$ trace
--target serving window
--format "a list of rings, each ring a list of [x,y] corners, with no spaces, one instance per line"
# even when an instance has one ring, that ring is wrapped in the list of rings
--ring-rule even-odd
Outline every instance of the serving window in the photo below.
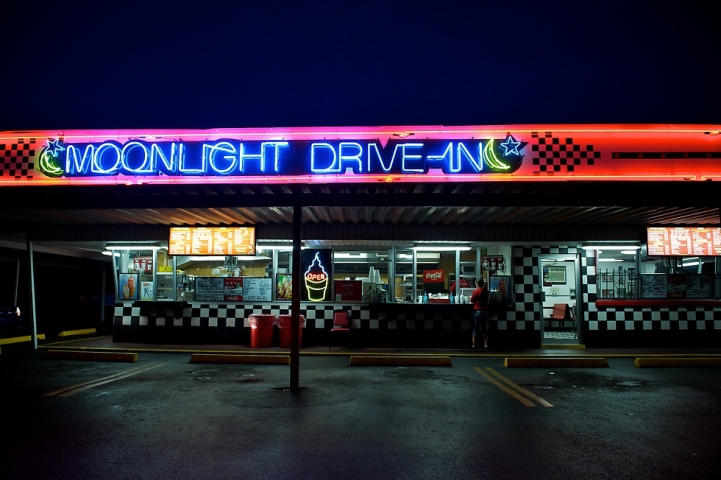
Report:
[[[719,298],[718,289],[719,282],[718,275],[718,257],[686,257],[652,256],[645,255],[643,250],[628,251],[614,250],[597,250],[597,289],[598,299],[712,299]]]

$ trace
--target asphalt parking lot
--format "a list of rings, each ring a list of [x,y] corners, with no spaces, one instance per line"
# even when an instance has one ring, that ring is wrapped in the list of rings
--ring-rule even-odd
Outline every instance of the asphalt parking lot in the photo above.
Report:
[[[300,392],[290,392],[288,365],[193,364],[189,354],[143,353],[132,363],[45,359],[42,351],[15,351],[0,355],[0,374],[6,415],[0,438],[0,479],[243,478],[395,479],[402,478],[715,478],[721,464],[716,453],[721,440],[721,367],[636,368],[630,358],[610,358],[608,368],[505,368],[501,357],[454,357],[452,367],[351,366],[345,356],[300,356]]]

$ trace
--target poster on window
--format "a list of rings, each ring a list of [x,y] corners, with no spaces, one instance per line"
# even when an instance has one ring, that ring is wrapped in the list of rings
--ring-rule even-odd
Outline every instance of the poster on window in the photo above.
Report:
[[[151,281],[141,281],[141,287],[140,300],[153,300],[154,290],[154,283]]]
[[[712,299],[714,291],[714,279],[713,275],[687,275],[686,284],[686,298],[701,299]]]
[[[682,274],[667,274],[668,281],[667,288],[667,298],[671,298],[678,299],[686,298],[686,275]]]
[[[251,302],[270,302],[272,299],[272,290],[273,286],[271,277],[244,277],[242,301]]]
[[[138,293],[137,289],[138,285],[138,274],[120,273],[119,276],[118,286],[119,288],[118,297],[123,300],[138,300]]]
[[[241,301],[244,299],[243,294],[244,279],[241,277],[224,277],[223,280],[223,301]]]
[[[222,301],[224,297],[224,277],[195,277],[195,301]]]
[[[654,299],[667,298],[667,275],[663,274],[643,274],[640,276],[641,280],[641,298],[646,299]]]
[[[552,284],[566,284],[566,266],[543,266],[543,283],[545,287]]]
[[[286,274],[277,274],[276,279],[276,298],[279,300],[292,300],[292,275]]]

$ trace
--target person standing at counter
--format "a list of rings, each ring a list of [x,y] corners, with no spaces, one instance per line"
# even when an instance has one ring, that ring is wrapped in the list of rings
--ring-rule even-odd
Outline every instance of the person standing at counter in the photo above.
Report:
[[[480,277],[476,282],[476,288],[470,296],[470,300],[474,305],[473,309],[472,330],[472,350],[476,351],[476,345],[477,335],[479,330],[483,337],[484,350],[488,352],[488,336],[489,324],[488,316],[489,292],[485,285],[485,281]]]

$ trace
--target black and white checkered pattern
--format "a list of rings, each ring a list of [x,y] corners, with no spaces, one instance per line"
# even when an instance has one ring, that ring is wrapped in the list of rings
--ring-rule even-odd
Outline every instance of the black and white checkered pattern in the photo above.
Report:
[[[552,132],[545,132],[541,137],[537,131],[532,133],[532,165],[537,168],[533,173],[545,173],[550,174],[559,173],[574,172],[578,166],[593,166],[596,159],[600,159],[601,153],[594,150],[593,145],[583,145],[575,144],[572,138],[567,137],[563,138],[553,136]]]
[[[30,173],[34,168],[32,159],[35,155],[35,147],[36,139],[31,138],[29,139],[18,139],[17,143],[6,143],[0,144],[0,177],[8,177],[18,179],[28,179],[33,177]]]
[[[583,334],[582,340],[586,345],[615,347],[615,332],[642,334],[642,339],[649,338],[647,344],[652,345],[657,334],[684,332],[690,342],[699,335],[708,337],[708,333],[721,334],[721,308],[712,306],[675,306],[597,307],[596,264],[595,253],[572,246],[549,247],[519,246],[512,249],[515,307],[497,320],[493,329],[507,336],[512,345],[515,339],[540,338],[542,315],[539,258],[545,254],[580,254],[582,288],[578,300],[582,314],[578,326]],[[383,304],[343,304],[302,302],[300,313],[306,317],[305,329],[313,331],[329,330],[332,326],[333,314],[339,310],[351,310],[352,328],[364,331],[381,331],[398,332],[403,331],[426,332],[432,335],[470,330],[470,319],[461,318],[458,310],[451,310],[452,314],[446,319],[441,310],[432,308],[392,309],[384,308]],[[141,316],[140,307],[133,307],[128,304],[115,306],[115,329],[141,332],[151,327],[165,327],[164,331],[185,330],[239,332],[248,326],[248,317],[253,314],[290,315],[290,303],[283,302],[263,304],[238,303],[220,304],[194,303],[183,311],[182,317],[175,319],[172,310],[157,313],[156,317]]]
[[[581,301],[585,307],[581,310],[586,311],[585,305],[591,300],[595,303],[595,257],[584,256],[584,250],[574,246],[550,247],[539,247],[526,246],[513,248],[513,268],[515,303],[515,310],[507,312],[505,321],[498,320],[498,330],[515,330],[540,331],[542,318],[540,311],[541,299],[541,293],[538,258],[544,254],[576,254],[581,253],[581,280],[583,288]]]

